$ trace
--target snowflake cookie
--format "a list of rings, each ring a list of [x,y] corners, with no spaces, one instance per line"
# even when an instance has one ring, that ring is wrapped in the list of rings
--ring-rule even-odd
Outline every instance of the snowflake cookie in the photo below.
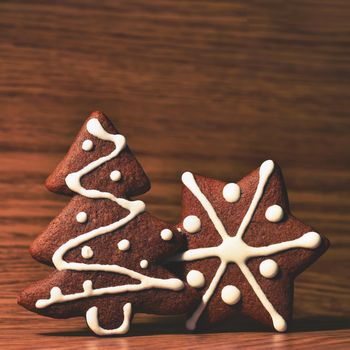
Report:
[[[171,268],[175,268],[181,277],[201,293],[202,299],[188,318],[186,325],[189,330],[216,323],[242,315],[250,317],[281,332],[285,331],[292,315],[293,293],[294,278],[328,249],[329,242],[325,238],[297,219],[290,213],[287,195],[280,168],[271,160],[267,160],[257,169],[237,183],[225,183],[186,172],[182,175],[183,189],[183,204],[182,219],[178,229],[186,235],[187,243],[186,250],[172,258]]]

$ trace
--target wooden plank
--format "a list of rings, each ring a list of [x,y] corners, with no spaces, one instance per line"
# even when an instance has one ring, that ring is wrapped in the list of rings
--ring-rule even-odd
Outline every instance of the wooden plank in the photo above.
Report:
[[[201,347],[264,349],[268,347],[279,348],[328,348],[341,349],[350,347],[349,251],[350,137],[350,68],[350,3],[344,0],[328,2],[310,0],[287,2],[276,0],[258,1],[148,1],[76,0],[53,2],[38,0],[2,0],[0,4],[0,189],[2,196],[0,215],[0,345],[15,349],[45,348],[58,349],[78,347],[168,348]],[[186,334],[181,318],[162,318],[140,315],[129,337],[101,339],[89,336],[82,320],[49,320],[29,313],[14,304],[18,291],[30,282],[45,276],[50,269],[33,261],[27,250],[29,244],[70,199],[47,192],[42,183],[65,153],[85,117],[95,109],[104,110],[123,133],[152,180],[152,191],[142,197],[153,214],[175,223],[180,213],[180,174],[186,170],[228,181],[236,181],[269,157],[281,164],[287,182],[292,209],[296,215],[327,235],[333,244],[331,250],[297,280],[295,304],[296,321],[289,334],[276,334],[253,325],[232,323],[210,333]]]

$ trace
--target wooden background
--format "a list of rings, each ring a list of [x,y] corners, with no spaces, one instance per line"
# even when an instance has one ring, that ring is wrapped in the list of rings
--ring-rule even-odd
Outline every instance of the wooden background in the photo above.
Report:
[[[86,349],[108,348],[133,349],[138,346],[153,348],[268,348],[350,348],[349,256],[350,130],[350,2],[346,0],[254,1],[181,1],[171,0],[137,1],[87,0],[33,1],[0,0],[0,191],[1,195],[0,226],[0,344],[7,349],[63,349],[80,347]],[[25,285],[46,275],[49,269],[33,261],[27,250],[29,244],[69,200],[45,191],[43,181],[65,153],[85,117],[95,109],[104,111],[124,134],[152,180],[152,191],[145,196],[150,212],[176,223],[180,210],[180,173],[188,170],[229,181],[236,181],[270,157],[282,165],[289,190],[291,206],[297,216],[328,236],[332,243],[330,251],[296,281],[295,324],[289,334],[276,334],[232,322],[228,329],[208,334],[187,334],[179,320],[140,318],[128,337],[101,339],[90,336],[82,319],[66,321],[46,319],[29,313],[15,304],[16,293]]]

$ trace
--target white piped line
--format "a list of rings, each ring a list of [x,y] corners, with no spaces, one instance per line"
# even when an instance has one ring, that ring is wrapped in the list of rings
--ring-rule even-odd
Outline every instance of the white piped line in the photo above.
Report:
[[[102,328],[99,324],[98,317],[98,309],[96,306],[92,307],[87,311],[86,316],[86,320],[89,327],[95,334],[100,335],[114,335],[123,334],[127,333],[130,327],[130,323],[132,314],[132,303],[126,303],[123,308],[124,318],[123,322],[118,328],[112,329],[106,329]]]
[[[220,219],[218,218],[217,214],[212,205],[209,201],[204,195],[197,184],[193,174],[189,172],[185,172],[182,176],[182,180],[183,184],[187,187],[200,202],[207,212],[209,217],[213,223],[217,231],[222,238],[228,237],[226,230]]]

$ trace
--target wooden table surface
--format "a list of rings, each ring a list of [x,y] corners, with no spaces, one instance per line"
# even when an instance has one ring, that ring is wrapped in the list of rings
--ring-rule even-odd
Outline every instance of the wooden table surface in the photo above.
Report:
[[[350,348],[350,274],[349,201],[350,159],[350,2],[346,0],[326,1],[307,0],[293,1],[181,1],[171,0],[141,1],[83,0],[37,1],[1,0],[0,5],[0,179],[1,204],[0,217],[0,344],[2,349],[56,349],[81,348],[85,349],[184,348],[311,348]],[[30,313],[15,304],[16,294],[26,285],[45,276],[49,269],[32,260],[27,250],[30,243],[67,202],[67,198],[49,193],[43,186],[43,181],[65,153],[85,117],[95,109],[105,111],[124,135],[152,180],[152,190],[143,197],[152,213],[175,223],[180,213],[180,174],[186,170],[228,181],[236,181],[270,157],[282,165],[288,187],[292,210],[301,219],[328,236],[333,245],[327,254],[296,280],[295,323],[288,334],[278,334],[236,322],[212,333],[187,334],[180,319],[139,317],[129,336],[118,338],[96,338],[87,333],[83,319],[64,321],[43,318]]]

